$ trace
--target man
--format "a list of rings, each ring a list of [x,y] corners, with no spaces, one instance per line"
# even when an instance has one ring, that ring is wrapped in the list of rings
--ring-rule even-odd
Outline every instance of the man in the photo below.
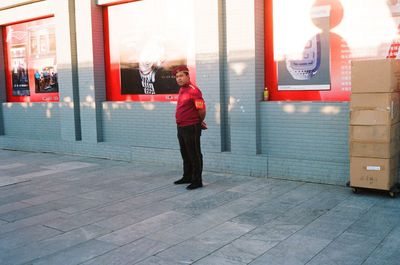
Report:
[[[189,190],[197,189],[203,186],[202,181],[202,174],[203,160],[201,150],[200,140],[202,125],[204,126],[204,119],[206,115],[206,106],[200,90],[190,82],[189,69],[185,66],[178,66],[172,72],[176,79],[176,81],[180,87],[177,105],[176,108],[176,118],[178,137],[183,163],[183,177],[180,179],[174,182],[174,184],[191,184],[186,188]]]
[[[35,82],[35,91],[36,93],[40,93],[41,92],[40,89],[40,83],[41,75],[38,70],[35,70],[34,76]]]

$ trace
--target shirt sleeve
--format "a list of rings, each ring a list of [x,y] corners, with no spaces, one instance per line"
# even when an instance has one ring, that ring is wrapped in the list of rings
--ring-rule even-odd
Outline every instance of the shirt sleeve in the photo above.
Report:
[[[192,97],[194,101],[195,107],[197,109],[204,109],[206,108],[204,98],[203,100],[202,94],[200,90],[196,88],[197,89],[194,89],[192,93]]]

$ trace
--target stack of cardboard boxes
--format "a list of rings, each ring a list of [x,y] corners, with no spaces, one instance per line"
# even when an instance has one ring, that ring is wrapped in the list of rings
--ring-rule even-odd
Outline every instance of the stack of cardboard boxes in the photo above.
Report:
[[[350,103],[350,122],[349,135],[350,157],[350,186],[355,187],[385,190],[391,190],[397,182],[398,164],[400,145],[400,60],[384,59],[380,60],[352,61],[352,93]]]

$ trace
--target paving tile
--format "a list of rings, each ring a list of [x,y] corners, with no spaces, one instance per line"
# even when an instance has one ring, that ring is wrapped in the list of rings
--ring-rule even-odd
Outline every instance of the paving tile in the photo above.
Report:
[[[176,244],[184,241],[190,238],[198,235],[202,233],[226,222],[241,213],[247,210],[252,205],[256,205],[259,203],[259,199],[248,198],[248,200],[242,198],[241,200],[236,200],[210,210],[205,213],[196,216],[173,226],[167,229],[162,230],[148,235],[148,237],[153,239],[162,241],[171,244]],[[193,229],[194,226],[197,229]]]
[[[145,206],[152,203],[165,200],[174,198],[182,194],[187,193],[187,191],[176,185],[172,186],[171,187],[170,185],[162,189],[159,189],[151,190],[133,197],[128,199],[129,200],[124,200],[124,201],[133,205]]]
[[[262,189],[266,188],[266,186],[270,186],[274,181],[274,180],[267,179],[269,180],[264,179],[260,179],[254,178],[255,179],[250,179],[246,182],[242,184],[235,186],[227,190],[230,191],[235,192],[239,192],[244,194],[248,194],[253,193]]]
[[[314,257],[312,259],[308,264],[310,265],[331,264],[344,264],[349,265],[362,264],[377,246],[378,246],[382,239],[383,238],[373,237],[345,232]]]
[[[9,204],[4,204],[0,206],[0,214],[9,212],[24,208],[31,206],[29,205],[31,204],[24,203],[17,201],[18,202],[7,203]]]
[[[174,205],[172,203],[168,203],[163,201],[164,202],[157,202],[141,208],[129,210],[124,213],[115,215],[103,220],[94,223],[99,226],[107,228],[113,230],[118,230],[128,226],[145,220],[152,217],[165,213],[174,209]]]
[[[191,264],[200,259],[207,256],[212,252],[216,250],[214,246],[210,245],[198,240],[190,239],[172,247],[165,250],[155,255],[159,258],[164,259],[175,264]]]
[[[140,262],[135,264],[136,265],[179,265],[179,263],[174,262],[176,261],[167,260],[156,256],[152,256]],[[183,264],[190,264],[188,263],[180,263]]]
[[[292,208],[285,213],[276,218],[277,221],[289,223],[297,225],[306,225],[312,222],[327,212],[327,210],[321,209],[317,209],[302,207],[299,206],[297,207]]]
[[[106,204],[105,202],[88,199],[82,198],[75,196],[71,196],[73,197],[67,197],[60,200],[53,201],[60,205],[60,207],[58,211],[70,214],[73,214],[84,211],[101,206],[103,206]]]
[[[199,260],[200,261],[195,262],[196,265],[245,265],[248,263],[239,262],[241,261],[234,260],[224,257],[212,255],[211,255],[209,256],[208,256]]]
[[[333,222],[338,221],[345,219],[349,221],[353,221],[353,222],[357,220],[368,211],[368,209],[360,208],[356,207],[346,206],[341,203],[340,204],[333,208],[329,211],[324,214],[320,217],[318,218],[323,218],[327,220],[332,220]]]
[[[240,197],[244,196],[241,193],[235,192],[226,191],[192,202],[182,207],[178,208],[179,211],[188,214],[193,215],[197,215],[205,212],[209,210],[217,207],[240,198]]]
[[[68,182],[70,183],[54,183],[54,181],[52,181],[51,185],[45,185],[41,187],[43,189],[48,191],[61,193],[70,196],[78,195],[81,194],[94,191],[93,186],[88,185],[88,186],[84,185],[80,182],[74,183]]]
[[[50,221],[45,223],[46,226],[62,231],[66,232],[84,226],[100,221],[98,220],[103,220],[113,215],[113,214],[108,212],[92,211],[85,211],[87,212],[79,213],[74,215],[70,215],[66,217],[61,217]]]
[[[22,175],[31,174],[35,174],[39,173],[40,174],[46,170],[38,165],[25,164],[27,163],[24,164],[18,167],[14,167],[6,168],[2,169],[1,171],[5,172],[7,176],[8,176],[15,179],[17,177]]]
[[[0,253],[0,264],[14,265],[26,263],[44,257],[80,244],[84,242],[89,241],[97,237],[105,234],[111,232],[92,225],[90,225],[65,233],[38,242],[34,242],[25,246]]]
[[[29,192],[24,192],[20,193],[12,191],[11,192],[12,194],[4,196],[5,197],[0,197],[1,198],[0,202],[0,206],[6,205],[12,203],[21,202],[19,201],[30,199],[36,196],[37,195]],[[4,194],[8,192],[6,192],[1,192],[1,194]]]
[[[56,203],[52,202],[48,202],[48,203],[37,205],[32,206],[19,209],[12,211],[6,213],[0,214],[0,219],[5,221],[12,222],[30,217],[48,212],[59,209],[60,207],[61,206]]]
[[[50,220],[51,220],[59,218],[65,218],[66,216],[65,214],[57,211],[51,211],[42,214],[30,217],[13,222],[4,224],[5,225],[0,226],[0,234],[6,233],[18,229],[38,224],[42,224]]]
[[[81,265],[97,265],[101,264],[114,265],[120,265],[135,264],[162,251],[168,247],[165,243],[145,238],[143,238],[136,241],[106,253],[106,254],[99,256],[84,263]]]
[[[303,236],[298,236],[294,235],[283,241],[249,264],[254,265],[277,265],[275,264],[284,265],[301,265],[305,264],[327,246],[331,242],[328,240]]]
[[[400,259],[400,227],[395,227],[387,236],[371,254],[368,258],[363,264],[367,265],[380,264],[384,264],[386,265],[399,263]]]
[[[185,192],[171,198],[165,200],[169,202],[175,203],[178,209],[182,208],[189,204],[197,202],[203,199],[207,199],[208,197],[215,196],[215,194],[217,194],[227,190],[228,189],[226,186],[222,185],[218,186],[214,185],[210,185],[209,187],[204,186],[204,188],[195,190],[189,192],[189,191],[185,190],[185,188],[180,186],[174,186],[181,190],[186,191]],[[236,193],[232,192],[232,194],[238,194],[240,193]]]
[[[3,199],[6,197],[15,195],[19,194],[20,195],[28,194],[32,194],[32,197],[38,194],[33,193],[33,191],[36,190],[31,187],[23,184],[18,184],[20,185],[15,185],[3,187],[0,187],[0,198],[2,199],[1,202],[3,202]],[[1,203],[4,204],[6,203]],[[1,149],[0,151],[1,153]]]
[[[102,201],[107,202],[119,200],[126,198],[130,196],[130,194],[121,191],[117,192],[114,190],[103,189],[105,190],[102,190],[94,191],[78,195],[78,197],[98,201]]]
[[[3,234],[0,235],[0,248],[4,250],[8,250],[34,242],[38,241],[55,236],[61,234],[61,232],[50,228],[39,225],[34,225],[36,226],[32,226],[15,230],[14,231]]]
[[[13,177],[4,176],[0,178],[0,187],[6,187],[8,186],[17,184],[27,182],[30,180],[21,179],[17,179]]]
[[[360,194],[353,194],[355,195],[349,197],[348,199],[343,201],[340,205],[341,206],[345,206],[353,208],[358,208],[362,209],[367,210],[377,204],[381,201],[381,198],[374,196],[363,196]]]
[[[276,221],[273,221],[258,227],[252,231],[245,235],[245,237],[254,240],[259,240],[269,242],[280,242],[285,240],[303,228],[305,226],[299,225],[293,225],[293,224]]]
[[[325,239],[333,240],[339,236],[349,228],[354,222],[344,219],[335,221],[322,219],[318,218],[304,228],[297,232],[297,234],[307,236]]]
[[[374,206],[370,208],[368,212],[361,216],[347,231],[351,233],[363,234],[364,235],[382,237],[386,236],[393,228],[399,224],[400,220],[400,212],[395,208],[391,208]]]
[[[221,247],[235,240],[254,229],[255,227],[250,225],[240,224],[235,223],[231,222],[226,222],[199,235],[194,238],[209,245],[213,245],[217,248]]]
[[[67,195],[58,193],[50,193],[48,194],[36,196],[25,200],[20,201],[23,203],[26,203],[30,205],[37,205],[42,204],[56,200],[67,197]]]
[[[189,216],[184,214],[172,211],[171,211],[149,218],[143,221],[118,230],[99,238],[101,240],[119,245],[123,245],[132,242],[153,232],[164,229],[171,226],[176,223],[184,221],[190,218]]]
[[[10,169],[22,167],[26,166],[26,164],[17,162],[15,163],[6,164],[2,165],[0,163],[0,170]]]
[[[237,224],[231,222],[227,222],[190,239],[180,243],[156,255],[157,256],[171,261],[175,261],[177,264],[186,263],[190,263],[195,261],[203,257],[207,256],[207,254],[216,250],[238,238],[249,231],[254,228],[252,226]]]
[[[187,240],[204,232],[220,224],[220,222],[212,218],[214,216],[206,215],[188,219],[178,224],[176,224],[166,229],[163,229],[159,231],[156,231],[146,236],[147,237],[156,240],[164,242],[168,244],[177,244]],[[227,221],[228,219],[224,220]]]
[[[110,243],[94,240],[90,240],[83,243],[63,250],[57,253],[44,257],[38,259],[31,262],[32,265],[45,265],[54,264],[73,265],[80,264],[83,262],[91,259],[117,248],[117,246]]]
[[[213,253],[212,256],[217,257],[222,257],[223,261],[220,262],[232,262],[233,265],[236,262],[245,264],[249,263],[259,256],[263,254],[270,249],[275,246],[280,242],[276,241],[268,241],[253,239],[246,237],[242,237],[228,244],[222,248]],[[205,263],[207,259],[202,259],[201,262]],[[209,264],[220,264],[215,262],[213,263],[207,263]]]
[[[390,259],[374,258],[370,258],[366,260],[366,261],[361,264],[366,265],[392,265],[397,264],[400,258],[400,254],[396,254],[396,255],[389,258]]]
[[[269,222],[275,219],[289,211],[294,206],[287,203],[281,203],[273,201],[271,202],[265,203],[259,206],[244,213],[233,219],[233,221],[239,223],[250,224],[259,226]]]
[[[296,188],[289,191],[284,194],[286,196],[281,196],[280,198],[280,202],[289,204],[293,205],[297,205],[306,201],[321,194],[322,190],[321,185],[312,184],[308,183],[303,183],[305,184],[299,185]]]

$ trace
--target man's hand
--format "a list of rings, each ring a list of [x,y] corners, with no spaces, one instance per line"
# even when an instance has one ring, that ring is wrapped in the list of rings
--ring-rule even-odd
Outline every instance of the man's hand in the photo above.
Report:
[[[201,128],[202,130],[206,130],[207,129],[207,125],[205,121],[202,121],[201,124]]]

